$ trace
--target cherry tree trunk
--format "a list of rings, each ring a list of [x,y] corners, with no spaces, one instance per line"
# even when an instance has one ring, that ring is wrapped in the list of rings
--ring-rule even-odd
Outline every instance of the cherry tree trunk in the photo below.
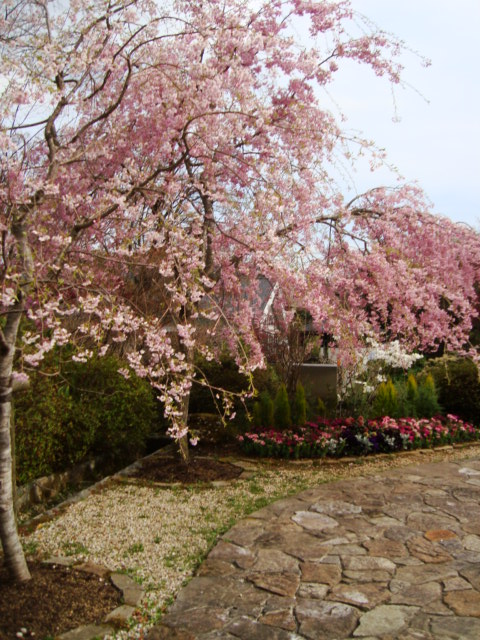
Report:
[[[25,299],[29,292],[33,281],[33,260],[23,221],[19,220],[12,225],[12,233],[15,238],[19,257],[23,266],[21,277],[18,284],[16,301],[7,314],[5,324],[0,333],[0,540],[3,548],[5,564],[13,580],[20,582],[26,581],[31,578],[17,530],[14,499],[15,494],[13,466],[13,453],[12,442],[14,435],[14,429],[12,412],[13,368],[14,357],[20,323],[25,309]]]
[[[183,461],[188,465],[190,461],[189,444],[188,433],[180,437],[178,441],[180,451]],[[182,424],[186,425],[188,424],[189,410],[189,406],[190,394],[189,394],[183,398],[182,405]]]
[[[12,394],[11,371],[8,362],[10,358],[1,355],[0,360],[0,537],[4,554],[4,562],[11,577],[16,581],[27,581],[31,577],[27,566],[23,550],[17,530],[14,503],[14,492],[12,466],[11,420],[12,406],[11,398]]]

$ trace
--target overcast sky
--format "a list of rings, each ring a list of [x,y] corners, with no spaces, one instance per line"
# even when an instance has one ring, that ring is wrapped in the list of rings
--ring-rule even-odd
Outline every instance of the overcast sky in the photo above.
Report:
[[[403,39],[409,46],[431,60],[431,65],[426,69],[414,55],[406,55],[404,80],[420,92],[422,97],[413,89],[395,87],[395,108],[389,84],[357,65],[348,68],[334,88],[335,95],[352,128],[362,130],[367,137],[386,149],[390,160],[408,181],[417,181],[433,203],[435,211],[456,220],[480,227],[480,46],[480,0],[350,0],[353,8],[367,16],[379,26]],[[358,190],[392,181],[384,172],[373,176],[366,170],[356,176]],[[396,111],[401,121],[394,122]]]

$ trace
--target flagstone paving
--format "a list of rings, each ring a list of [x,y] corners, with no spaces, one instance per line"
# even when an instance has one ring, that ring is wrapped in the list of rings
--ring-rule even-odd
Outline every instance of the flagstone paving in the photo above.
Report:
[[[365,640],[478,640],[480,636],[480,458],[452,463],[426,464],[394,470],[380,475],[325,484],[272,504],[237,523],[216,545],[193,578],[181,592],[167,614],[149,633],[148,640],[236,640],[340,640],[346,638]]]

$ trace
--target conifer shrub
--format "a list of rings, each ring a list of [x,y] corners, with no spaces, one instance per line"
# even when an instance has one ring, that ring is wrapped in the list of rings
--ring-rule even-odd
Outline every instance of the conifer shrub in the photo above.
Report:
[[[260,395],[259,399],[260,409],[260,417],[261,419],[260,424],[266,428],[271,427],[274,423],[274,404],[270,395],[268,391],[263,391]]]
[[[386,382],[382,382],[378,387],[372,409],[372,417],[388,416],[393,417],[397,416],[398,412],[398,393],[390,377]]]
[[[298,382],[296,386],[295,396],[294,403],[294,414],[293,419],[295,424],[299,426],[304,425],[307,419],[307,404],[306,399],[305,390],[301,382]]]
[[[429,373],[421,382],[420,387],[419,385],[416,401],[416,413],[419,418],[430,418],[441,413],[441,407],[438,401],[438,397],[433,376]]]
[[[253,406],[252,417],[251,422],[252,426],[257,427],[261,426],[265,427],[262,422],[262,412],[261,405],[259,401],[256,401]]]
[[[281,384],[275,397],[274,404],[274,424],[276,429],[283,430],[290,428],[292,424],[290,404],[287,391],[285,384]]]

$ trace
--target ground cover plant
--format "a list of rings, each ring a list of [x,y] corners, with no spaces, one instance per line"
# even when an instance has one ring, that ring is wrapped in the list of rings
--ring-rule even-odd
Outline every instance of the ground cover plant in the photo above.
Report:
[[[282,431],[274,429],[251,431],[237,437],[246,452],[260,456],[286,458],[315,458],[329,456],[359,456],[375,453],[386,453],[432,447],[477,440],[480,438],[480,430],[475,426],[452,415],[447,415],[426,419],[385,417],[366,421],[362,418],[343,418],[331,420],[323,418],[305,425]]]

